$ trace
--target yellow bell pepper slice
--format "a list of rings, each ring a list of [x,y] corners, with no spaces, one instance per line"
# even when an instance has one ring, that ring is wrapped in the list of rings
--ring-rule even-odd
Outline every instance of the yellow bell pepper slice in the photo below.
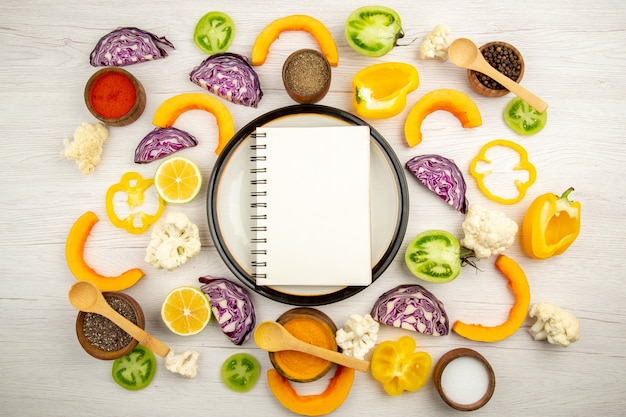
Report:
[[[568,200],[569,194],[575,189],[570,186],[560,197],[552,193],[548,193],[538,196],[531,204],[526,212],[522,226],[522,246],[528,255],[536,259],[544,259],[561,254],[567,250],[576,239],[580,233],[581,209],[581,203]]]
[[[425,383],[429,375],[432,364],[432,357],[426,352],[415,351],[416,347],[416,343],[414,339],[408,336],[403,336],[396,341],[387,340],[381,343],[376,347],[373,353],[370,364],[372,374],[375,379],[383,384],[384,390],[390,395],[397,396],[405,391],[414,392],[420,389]]]
[[[158,207],[154,213],[148,213],[141,211],[137,211],[136,208],[142,205],[144,200],[145,192],[148,188],[154,185],[154,179],[144,179],[138,172],[126,172],[121,178],[120,182],[109,187],[106,194],[106,211],[110,221],[114,226],[124,229],[133,234],[141,234],[160,217],[164,209],[165,202],[159,195],[155,193],[158,203]],[[118,192],[123,193],[127,195],[126,202],[130,211],[127,217],[121,217],[116,213],[115,206],[115,199]]]
[[[476,179],[479,189],[489,198],[497,202],[504,204],[513,204],[519,202],[524,198],[529,187],[533,185],[536,179],[536,168],[528,159],[528,153],[522,146],[514,142],[503,139],[499,139],[486,143],[475,158],[470,162],[470,173]],[[499,196],[491,192],[485,183],[486,177],[492,174],[492,170],[488,169],[483,171],[477,167],[481,164],[491,165],[492,161],[486,157],[488,151],[496,147],[505,147],[510,148],[519,154],[519,162],[513,167],[513,171],[528,171],[528,178],[525,182],[515,178],[514,182],[518,195],[514,197],[510,198]]]
[[[362,117],[376,119],[382,119],[392,117],[402,112],[406,105],[407,95],[419,87],[419,72],[411,65],[399,62],[386,62],[369,66],[357,72],[353,78],[352,87],[354,92],[352,104],[357,113]]]

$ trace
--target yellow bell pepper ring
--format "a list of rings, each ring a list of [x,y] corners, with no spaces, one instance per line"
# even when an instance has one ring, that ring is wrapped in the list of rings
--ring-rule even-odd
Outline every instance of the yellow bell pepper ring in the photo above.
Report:
[[[403,336],[396,341],[387,340],[379,344],[375,349],[371,358],[370,367],[373,377],[378,381],[382,383],[384,389],[389,395],[396,396],[401,394],[405,391],[414,392],[420,389],[425,383],[429,375],[432,364],[432,357],[426,352],[415,351],[416,347],[416,343],[414,339],[408,336]]]
[[[554,256],[560,255],[569,248],[579,235],[581,220],[581,203],[570,201],[569,196],[574,189],[570,187],[560,196],[552,193],[548,193],[538,196],[531,204],[526,212],[522,226],[522,246],[527,255],[536,259],[544,259]]]
[[[151,213],[135,210],[143,204],[146,190],[155,184],[153,179],[144,179],[138,172],[126,172],[121,178],[120,182],[109,187],[106,194],[106,211],[109,219],[114,226],[124,229],[133,234],[140,234],[146,231],[149,226],[158,220],[164,209],[164,200],[155,192],[158,205],[155,212]],[[119,212],[128,212],[128,216],[122,217],[118,216],[115,205],[117,193],[121,193],[126,194],[126,200],[127,207]]]
[[[412,65],[399,62],[386,62],[369,66],[357,72],[353,78],[352,87],[354,92],[352,104],[357,114],[365,118],[378,119],[390,118],[402,112],[406,106],[406,99],[408,94],[419,87],[419,73]]]
[[[478,187],[487,197],[497,202],[504,204],[514,204],[520,201],[524,198],[529,187],[535,183],[536,177],[536,167],[529,161],[527,151],[520,145],[514,142],[503,139],[499,139],[486,143],[470,164],[470,173],[476,179]],[[514,184],[518,194],[514,197],[505,197],[494,194],[485,183],[487,177],[493,173],[491,169],[481,170],[478,166],[485,164],[490,167],[493,161],[487,158],[487,152],[496,147],[505,147],[510,148],[519,154],[519,162],[513,167],[513,171],[526,171],[528,174],[528,178],[525,182],[519,179],[514,179]]]

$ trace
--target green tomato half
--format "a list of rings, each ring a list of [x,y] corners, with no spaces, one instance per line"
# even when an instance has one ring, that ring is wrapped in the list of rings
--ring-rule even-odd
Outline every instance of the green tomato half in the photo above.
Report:
[[[230,46],[234,38],[235,32],[235,26],[233,21],[227,14],[217,11],[213,11],[206,14],[202,17],[198,21],[194,31],[194,42],[201,50],[211,55],[217,53],[226,51]]]
[[[442,283],[449,282],[455,279],[460,273],[462,265],[460,255],[460,244],[457,238],[448,232],[440,230],[428,230],[418,235],[411,241],[406,250],[405,259],[407,266],[413,275],[422,280],[435,283]]]
[[[398,39],[404,36],[400,17],[397,12],[390,8],[381,6],[365,6],[354,10],[348,17],[345,24],[345,34],[348,44],[356,51],[364,55],[375,57],[383,56],[393,49]]]
[[[542,130],[547,122],[547,112],[540,113],[530,105],[520,98],[516,97],[509,102],[504,111],[504,120],[509,127],[517,133],[524,136],[529,136],[537,133]]]
[[[246,392],[253,388],[259,378],[260,372],[260,364],[252,355],[245,353],[237,353],[226,359],[221,368],[221,377],[226,386],[231,389],[238,392]]]
[[[139,390],[148,386],[152,380],[156,371],[157,363],[154,353],[143,345],[139,344],[128,354],[114,361],[112,367],[112,376],[116,383],[128,390]]]

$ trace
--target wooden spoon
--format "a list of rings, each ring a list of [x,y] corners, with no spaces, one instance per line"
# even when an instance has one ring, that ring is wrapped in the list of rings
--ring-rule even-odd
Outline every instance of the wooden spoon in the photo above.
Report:
[[[464,38],[460,38],[453,41],[450,45],[448,51],[448,55],[452,63],[460,67],[480,72],[490,77],[512,92],[532,106],[536,110],[541,113],[546,111],[548,104],[528,90],[523,87],[519,84],[497,70],[488,63],[484,58],[478,47],[470,39]]]
[[[110,306],[98,288],[88,281],[79,281],[71,286],[68,296],[70,302],[76,309],[86,312],[96,313],[106,317],[139,342],[147,347],[155,353],[162,357],[166,357],[170,350],[168,346],[145,331],[120,314]]]
[[[290,350],[306,353],[329,361],[344,366],[355,369],[362,372],[366,372],[369,368],[369,361],[363,360],[301,341],[294,336],[278,322],[266,321],[259,324],[256,329],[254,335],[254,340],[259,347],[270,352]]]

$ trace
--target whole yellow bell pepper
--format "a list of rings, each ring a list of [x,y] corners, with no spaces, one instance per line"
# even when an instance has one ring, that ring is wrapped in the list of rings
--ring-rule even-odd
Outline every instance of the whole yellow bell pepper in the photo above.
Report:
[[[366,118],[381,119],[392,117],[402,112],[406,105],[407,94],[419,87],[419,73],[412,65],[399,62],[386,62],[369,66],[356,73],[353,79],[352,85],[354,93],[353,98],[353,107],[359,115]]]
[[[383,383],[384,390],[390,395],[397,396],[405,391],[414,392],[420,389],[425,383],[428,377],[432,364],[432,359],[428,353],[424,352],[416,352],[416,343],[414,339],[408,336],[403,336],[396,341],[387,340],[381,343],[376,347],[373,353],[370,364],[372,375],[378,381]]]
[[[579,235],[581,215],[581,203],[569,201],[569,194],[575,189],[571,186],[561,196],[551,193],[542,194],[532,202],[527,211],[522,226],[522,245],[526,253],[530,256],[537,259],[544,259],[561,254],[567,250]]]
[[[137,211],[136,208],[142,205],[144,200],[145,191],[154,184],[154,179],[144,179],[138,172],[126,172],[121,178],[120,182],[109,187],[106,194],[106,212],[112,224],[118,228],[122,228],[133,234],[141,234],[160,217],[164,209],[164,201],[157,193],[158,206],[153,213],[148,213],[141,211]],[[121,217],[116,213],[115,206],[115,199],[118,192],[126,194],[126,204],[129,206],[124,209],[131,210],[126,217]]]
[[[536,179],[536,168],[528,159],[528,153],[522,146],[514,142],[503,139],[498,139],[490,142],[483,146],[476,157],[470,162],[470,173],[476,179],[478,187],[487,197],[497,202],[504,204],[513,204],[522,200],[525,196],[528,188],[533,185]],[[525,182],[515,178],[514,184],[518,192],[517,196],[510,198],[499,196],[495,194],[489,189],[485,183],[486,177],[492,174],[492,170],[482,171],[477,170],[480,163],[491,164],[492,161],[486,157],[487,152],[491,149],[498,146],[507,147],[512,149],[519,154],[519,161],[512,170],[517,171],[528,171],[528,178]]]

